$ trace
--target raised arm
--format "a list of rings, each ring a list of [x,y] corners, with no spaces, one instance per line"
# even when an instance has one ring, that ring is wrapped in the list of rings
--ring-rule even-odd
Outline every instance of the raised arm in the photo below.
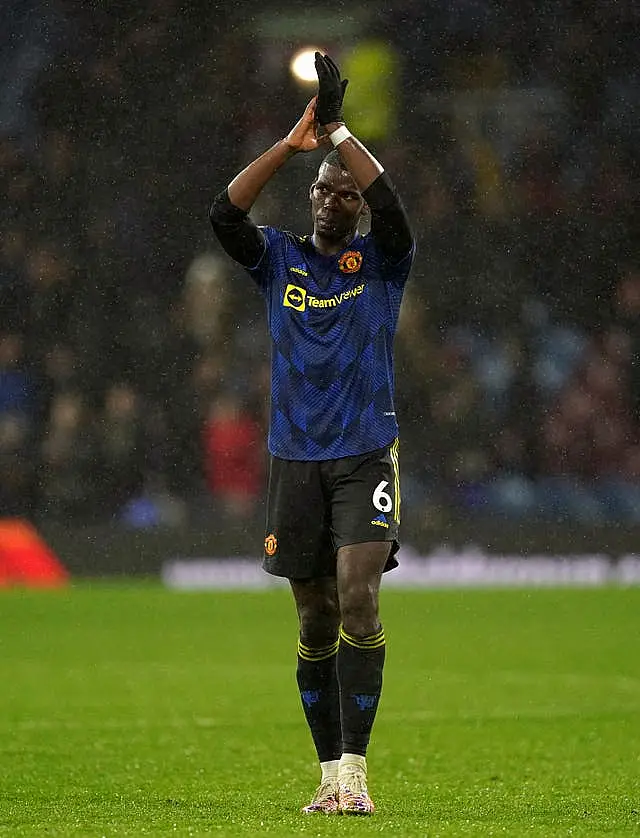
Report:
[[[228,187],[228,193],[231,203],[240,209],[247,211],[252,207],[263,188],[278,170],[296,153],[314,151],[329,141],[327,137],[318,137],[315,110],[317,97],[313,97],[307,105],[303,114],[287,136],[276,143],[240,172],[231,182]]]
[[[316,96],[308,104],[303,114],[285,138],[281,139],[241,171],[213,201],[209,214],[213,229],[222,246],[231,258],[249,268],[255,267],[259,262],[264,251],[264,238],[262,232],[249,217],[248,213],[262,190],[282,165],[296,153],[312,151],[328,143],[328,136],[318,137],[315,115]]]
[[[332,141],[336,146],[338,140],[340,148],[340,155],[361,192],[367,189],[384,171],[383,167],[361,142],[349,132],[345,125],[342,109],[343,99],[349,80],[342,80],[339,69],[329,56],[315,52],[315,64],[319,82],[316,111],[317,121],[329,137],[334,136]]]
[[[380,163],[358,139],[351,134],[344,122],[342,104],[348,80],[342,80],[338,67],[329,56],[316,52],[315,64],[319,82],[316,110],[316,119],[334,146],[338,147],[340,156],[366,201],[371,211],[371,229],[385,256],[392,263],[397,263],[412,251],[414,242],[406,211],[391,180]]]

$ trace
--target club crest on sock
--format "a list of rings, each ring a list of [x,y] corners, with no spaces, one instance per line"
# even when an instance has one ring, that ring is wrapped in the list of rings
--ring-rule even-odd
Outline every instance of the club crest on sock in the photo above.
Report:
[[[374,694],[375,695],[359,694],[354,694],[352,697],[357,705],[361,711],[370,710],[374,708],[378,700],[378,696]]]
[[[320,690],[303,690],[300,694],[303,701],[306,706],[310,707],[315,704],[320,700]]]

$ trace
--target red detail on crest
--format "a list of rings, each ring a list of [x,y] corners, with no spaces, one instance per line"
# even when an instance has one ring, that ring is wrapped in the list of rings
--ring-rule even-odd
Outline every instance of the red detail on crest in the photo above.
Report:
[[[338,264],[341,271],[348,274],[355,273],[360,270],[363,260],[362,253],[358,251],[353,251],[349,250],[342,254],[339,260]]]

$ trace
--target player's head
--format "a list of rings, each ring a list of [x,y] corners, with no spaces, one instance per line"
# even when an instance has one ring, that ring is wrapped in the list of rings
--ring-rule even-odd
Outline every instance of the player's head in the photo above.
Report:
[[[338,148],[334,148],[326,154],[321,163],[320,169],[323,165],[327,165],[342,169],[344,171],[348,171],[343,161]]]
[[[355,233],[366,205],[361,193],[342,160],[337,149],[333,149],[322,161],[316,178],[310,189],[311,210],[315,233],[328,240],[337,242],[352,237]]]

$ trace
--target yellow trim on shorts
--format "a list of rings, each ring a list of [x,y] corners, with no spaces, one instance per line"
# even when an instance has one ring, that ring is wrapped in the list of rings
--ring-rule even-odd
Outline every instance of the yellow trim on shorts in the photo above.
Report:
[[[400,488],[399,465],[399,439],[397,436],[390,447],[390,456],[392,461],[394,474],[394,496],[395,500],[394,509],[394,521],[399,524],[400,520],[400,513],[401,499]]]

